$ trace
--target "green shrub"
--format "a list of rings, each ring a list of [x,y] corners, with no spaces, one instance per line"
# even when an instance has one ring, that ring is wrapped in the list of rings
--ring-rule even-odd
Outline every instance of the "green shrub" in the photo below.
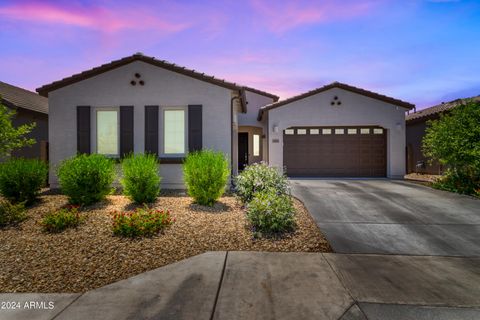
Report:
[[[114,212],[112,224],[112,230],[114,235],[125,237],[129,237],[150,236],[154,235],[167,226],[173,223],[175,221],[171,217],[170,212],[166,210],[164,211],[149,208],[146,206],[142,208],[138,208],[134,211],[128,212]]]
[[[48,165],[41,161],[34,159],[29,159],[15,158],[7,161],[7,162],[0,164],[0,193],[6,198],[14,203],[25,202],[26,205],[32,204],[36,199],[41,189],[46,183],[48,172]]]
[[[113,160],[109,159],[102,155],[96,154],[87,155],[82,154],[66,160],[62,162],[58,170],[58,174],[59,182],[62,192],[67,195],[71,204],[88,205],[99,201],[112,191],[111,185],[115,178],[115,169]]]
[[[441,178],[432,183],[432,187],[439,189],[458,193],[463,194],[471,195],[480,196],[480,172],[476,173],[461,171],[463,170],[448,169]]]
[[[290,190],[287,178],[283,175],[274,167],[270,167],[264,163],[258,163],[246,167],[236,178],[236,186],[235,190],[237,195],[243,203],[248,203],[254,197],[255,193],[265,190],[270,189],[276,190],[277,194],[281,195],[290,193]]]
[[[133,155],[126,158],[122,161],[123,178],[121,180],[124,194],[128,196],[132,200],[137,203],[146,203],[155,201],[160,191],[160,183],[161,179],[158,174],[158,162],[155,155],[143,155]]]
[[[433,184],[434,187],[454,192],[465,194],[475,195],[480,188],[480,101],[476,101],[467,99],[446,114],[440,116],[440,119],[427,122],[426,133],[422,141],[423,152],[429,159],[438,161],[449,169],[441,179]]]
[[[23,203],[13,204],[8,201],[2,200],[0,203],[0,226],[4,226],[18,223],[26,219],[27,217],[25,212],[25,208]]]
[[[225,190],[230,172],[229,168],[228,161],[223,153],[210,150],[202,150],[204,151],[194,152],[189,154],[186,159],[183,166],[184,176],[187,189],[189,195],[194,198],[197,203],[203,205],[212,206],[218,198],[222,196]]]
[[[83,222],[83,218],[78,211],[78,207],[74,206],[69,206],[69,207],[61,209],[57,211],[47,213],[43,218],[41,224],[43,227],[44,231],[54,233],[61,232],[68,228],[76,228],[79,224]]]
[[[252,199],[247,205],[247,217],[251,224],[254,232],[254,234],[276,234],[290,231],[294,229],[295,225],[294,215],[295,211],[291,197],[285,194],[279,194],[274,190],[270,189],[256,192]]]

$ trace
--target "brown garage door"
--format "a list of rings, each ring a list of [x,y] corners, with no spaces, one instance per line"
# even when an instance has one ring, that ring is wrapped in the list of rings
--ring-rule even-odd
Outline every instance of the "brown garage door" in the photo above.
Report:
[[[292,128],[284,130],[284,164],[288,176],[355,177],[386,177],[386,130],[382,128],[364,126],[366,127],[322,127]]]

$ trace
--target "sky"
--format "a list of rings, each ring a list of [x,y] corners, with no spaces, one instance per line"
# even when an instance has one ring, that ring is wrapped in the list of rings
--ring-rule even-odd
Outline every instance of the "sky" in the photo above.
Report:
[[[140,52],[234,82],[276,94],[283,99],[337,81],[374,91],[416,104],[418,109],[459,98],[480,95],[480,0],[226,0],[129,1],[119,0],[70,0],[66,1],[0,0],[0,81],[10,83],[30,90],[107,62]]]

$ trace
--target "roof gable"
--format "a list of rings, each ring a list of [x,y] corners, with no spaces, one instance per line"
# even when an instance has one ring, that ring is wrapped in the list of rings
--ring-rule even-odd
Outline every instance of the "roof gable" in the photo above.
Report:
[[[166,61],[157,59],[139,53],[117,60],[115,60],[94,68],[48,84],[36,89],[37,92],[41,95],[47,97],[49,92],[95,76],[109,71],[125,65],[135,61],[141,61],[167,70],[181,74],[203,81],[228,89],[237,91],[248,90],[271,98],[277,101],[279,97],[270,93],[249,87],[239,85],[235,83],[231,82],[201,73],[192,69],[188,69]],[[242,108],[246,113],[246,101],[242,101]]]
[[[31,110],[37,112],[48,114],[48,99],[28,90],[15,86],[5,83],[0,81],[0,98],[7,103],[16,107]]]
[[[413,109],[414,105],[410,103],[370,91],[339,82],[334,82],[324,86],[304,93],[290,98],[267,105],[261,108],[257,117],[260,122],[264,112],[305,98],[315,95],[319,93],[324,92],[333,88],[338,88],[372,98],[378,100],[386,102],[391,104],[409,109]]]

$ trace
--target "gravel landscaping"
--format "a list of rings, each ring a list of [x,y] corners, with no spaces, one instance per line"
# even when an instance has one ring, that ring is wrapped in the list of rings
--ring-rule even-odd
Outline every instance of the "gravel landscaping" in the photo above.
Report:
[[[158,235],[150,238],[128,239],[112,236],[111,217],[114,211],[131,210],[137,207],[127,198],[120,195],[108,196],[106,200],[82,210],[81,214],[85,216],[85,220],[77,229],[70,229],[58,234],[50,234],[43,232],[40,222],[45,213],[58,209],[67,204],[67,198],[62,195],[44,195],[40,197],[40,202],[28,210],[29,218],[16,227],[0,229],[0,292],[83,292],[207,251],[228,250],[331,252],[330,247],[313,220],[302,204],[295,199],[297,230],[293,233],[289,234],[280,239],[254,239],[247,223],[244,210],[235,198],[228,196],[224,197],[212,208],[192,204],[191,198],[176,194],[165,194],[157,199],[154,208],[170,210],[175,222]]]
[[[412,173],[405,175],[404,179],[413,181],[424,182],[429,183],[434,182],[442,176],[440,175],[425,174],[419,173]]]

